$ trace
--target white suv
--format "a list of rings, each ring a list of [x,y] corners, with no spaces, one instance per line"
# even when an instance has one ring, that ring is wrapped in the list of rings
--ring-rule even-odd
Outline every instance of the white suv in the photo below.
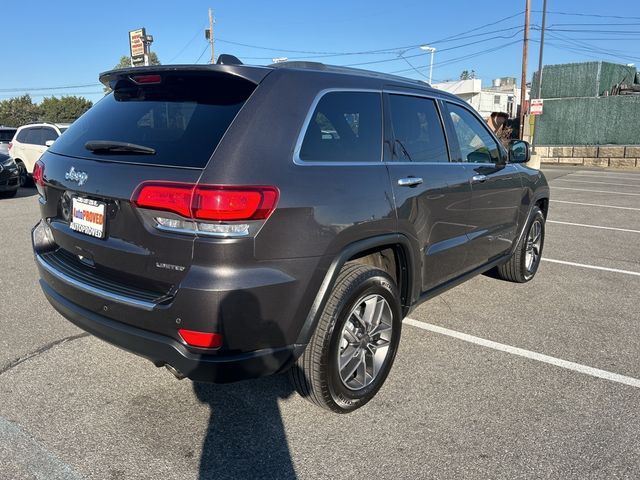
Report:
[[[15,161],[18,167],[20,174],[20,186],[24,186],[32,173],[35,163],[53,142],[68,128],[69,124],[34,123],[19,127],[12,141],[9,145],[9,154]]]

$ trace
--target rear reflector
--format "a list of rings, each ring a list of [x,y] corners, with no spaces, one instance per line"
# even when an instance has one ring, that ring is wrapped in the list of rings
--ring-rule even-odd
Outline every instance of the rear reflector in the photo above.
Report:
[[[178,332],[182,339],[190,346],[204,348],[219,348],[222,344],[222,334],[207,332],[202,332],[184,329],[179,329]]]
[[[41,161],[37,161],[34,166],[33,172],[32,173],[32,177],[35,184],[40,186],[44,186],[44,165]]]
[[[157,182],[145,182],[138,187],[132,198],[132,202],[139,207],[173,212],[182,216],[201,220],[220,221],[241,221],[266,219],[274,210],[278,201],[279,193],[275,187],[267,186],[239,186],[199,185]]]

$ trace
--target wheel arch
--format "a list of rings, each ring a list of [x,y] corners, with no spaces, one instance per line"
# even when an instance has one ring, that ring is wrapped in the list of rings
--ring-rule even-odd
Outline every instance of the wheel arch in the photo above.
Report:
[[[296,354],[300,355],[311,337],[341,269],[346,264],[352,262],[373,265],[381,268],[389,273],[397,281],[402,301],[403,315],[407,314],[411,305],[415,301],[416,295],[414,290],[419,283],[415,276],[419,271],[416,264],[411,243],[407,237],[401,234],[387,234],[359,240],[346,246],[335,256],[326,273],[313,303],[308,313],[296,343],[301,347]],[[393,253],[393,268],[395,272],[391,271],[389,265],[380,264],[376,257],[381,256],[388,258],[389,252]]]

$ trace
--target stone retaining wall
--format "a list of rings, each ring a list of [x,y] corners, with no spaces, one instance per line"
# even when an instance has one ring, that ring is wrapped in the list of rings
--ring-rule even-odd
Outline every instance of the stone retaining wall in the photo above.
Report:
[[[602,146],[536,146],[536,152],[540,157],[542,163],[547,164],[558,164],[579,165],[599,167],[606,167],[629,168],[631,167],[640,168],[640,146],[600,145]]]

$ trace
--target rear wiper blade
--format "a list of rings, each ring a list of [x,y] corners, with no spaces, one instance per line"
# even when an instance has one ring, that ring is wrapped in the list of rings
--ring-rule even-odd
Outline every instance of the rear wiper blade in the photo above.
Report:
[[[94,140],[85,142],[85,148],[93,152],[126,153],[146,154],[151,155],[156,154],[156,149],[149,147],[125,142],[98,140]]]

